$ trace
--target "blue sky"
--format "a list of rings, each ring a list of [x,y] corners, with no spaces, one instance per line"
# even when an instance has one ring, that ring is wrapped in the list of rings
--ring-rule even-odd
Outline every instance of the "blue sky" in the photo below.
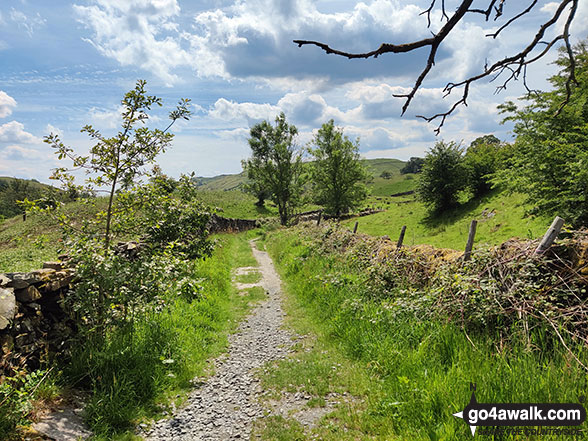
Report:
[[[192,98],[194,117],[174,127],[174,145],[159,161],[164,171],[173,176],[192,171],[201,176],[240,172],[240,161],[248,156],[247,138],[249,127],[282,111],[300,129],[299,144],[304,146],[318,127],[331,118],[352,138],[359,137],[361,154],[367,158],[390,157],[405,159],[422,154],[439,139],[468,142],[490,132],[504,140],[511,140],[510,126],[501,126],[496,106],[507,99],[515,99],[523,94],[522,85],[513,83],[505,92],[494,96],[495,85],[482,81],[470,91],[469,107],[460,108],[446,123],[440,136],[434,137],[435,126],[414,118],[416,113],[428,115],[445,110],[453,103],[443,98],[441,90],[446,83],[479,72],[486,60],[493,62],[523,46],[554,9],[554,2],[540,2],[535,11],[495,41],[483,36],[498,25],[475,18],[459,25],[441,48],[436,65],[405,117],[400,117],[403,101],[391,96],[410,87],[425,63],[426,50],[402,55],[385,55],[373,60],[352,60],[326,55],[315,47],[298,48],[291,39],[316,39],[345,50],[360,51],[375,49],[383,42],[404,42],[427,37],[426,18],[418,15],[431,1],[366,0],[362,2],[323,0],[258,0],[236,1],[212,0],[195,1],[177,0],[2,0],[0,7],[0,176],[13,176],[47,181],[52,169],[59,164],[42,138],[52,132],[61,134],[63,141],[81,153],[90,147],[90,141],[78,130],[89,122],[108,135],[116,132],[119,101],[140,77],[147,80],[149,93],[164,98],[164,111],[152,114],[151,127],[164,126],[166,114],[181,97]],[[555,73],[552,54],[529,70],[528,77],[531,87],[547,88],[546,76]],[[588,2],[582,0],[572,32],[575,41],[588,35]],[[507,2],[506,18],[519,12],[520,2]],[[433,17],[433,29],[440,27],[439,15]],[[447,0],[448,10],[458,2]]]

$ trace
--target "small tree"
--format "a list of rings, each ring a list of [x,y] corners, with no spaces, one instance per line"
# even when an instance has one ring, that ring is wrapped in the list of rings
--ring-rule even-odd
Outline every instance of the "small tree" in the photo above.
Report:
[[[419,157],[411,157],[400,171],[401,174],[415,173],[419,173],[421,170],[424,163],[424,159]]]
[[[161,98],[147,95],[145,89],[146,81],[138,80],[134,89],[125,95],[122,101],[122,128],[114,137],[105,137],[90,125],[86,125],[83,129],[96,143],[90,150],[90,155],[77,155],[73,149],[63,144],[58,135],[52,133],[45,138],[45,142],[55,149],[59,159],[72,159],[74,169],[85,169],[88,175],[85,186],[76,186],[72,170],[64,167],[56,169],[51,178],[62,181],[66,187],[72,191],[93,192],[98,188],[107,188],[108,203],[105,213],[100,213],[98,218],[104,218],[102,235],[104,253],[108,251],[111,239],[115,197],[118,187],[130,188],[138,176],[142,174],[145,166],[154,163],[155,158],[170,145],[174,136],[168,131],[178,119],[188,119],[190,112],[188,99],[181,99],[176,109],[168,114],[171,121],[164,130],[155,129],[151,130],[143,125],[149,117],[147,113],[153,105],[162,106]]]
[[[322,125],[314,139],[315,148],[308,148],[314,160],[311,165],[311,179],[315,201],[319,204],[325,206],[327,213],[338,217],[361,204],[365,200],[367,193],[366,186],[361,182],[367,179],[368,174],[359,157],[358,142],[353,143],[344,135],[342,131],[334,126],[334,120],[330,121]]]
[[[296,127],[287,123],[283,111],[275,120],[274,127],[267,120],[257,124],[250,129],[250,135],[249,144],[252,150],[252,157],[242,163],[248,178],[258,189],[265,189],[269,194],[272,201],[277,205],[281,224],[286,225],[291,217],[293,209],[299,204],[302,188],[301,178],[302,168],[301,154],[294,145],[294,140],[298,132]]]
[[[468,174],[468,185],[474,197],[479,197],[491,191],[493,174],[496,172],[499,161],[499,157],[502,146],[500,140],[493,135],[487,135],[478,138],[473,141],[467,150],[464,157],[464,165]]]
[[[561,67],[561,71],[549,79],[553,87],[551,91],[530,93],[523,98],[529,102],[523,107],[518,108],[512,101],[500,106],[502,111],[512,114],[505,119],[515,121],[514,132],[517,136],[509,160],[509,167],[505,167],[497,172],[497,182],[526,195],[535,213],[561,215],[568,222],[577,227],[588,226],[588,40],[584,40],[573,48],[575,65],[571,65],[565,48],[560,48],[560,55],[556,63]],[[573,71],[577,82],[570,85],[566,79]]]
[[[440,141],[427,153],[418,183],[417,192],[420,199],[434,212],[441,212],[456,205],[458,201],[458,193],[466,187],[467,181],[467,174],[463,164],[462,150],[459,146],[453,142],[447,143]]]
[[[381,178],[386,179],[391,179],[393,174],[388,171],[385,171],[380,174],[380,176]]]

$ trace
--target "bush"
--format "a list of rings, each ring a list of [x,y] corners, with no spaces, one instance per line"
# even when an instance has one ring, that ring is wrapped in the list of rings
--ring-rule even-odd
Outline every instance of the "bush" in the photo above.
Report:
[[[418,196],[429,208],[434,213],[441,212],[450,208],[456,205],[458,201],[458,195],[461,190],[465,189],[467,182],[467,173],[463,163],[462,149],[458,145],[453,142],[447,143],[440,141],[427,153],[418,183],[417,192]]]

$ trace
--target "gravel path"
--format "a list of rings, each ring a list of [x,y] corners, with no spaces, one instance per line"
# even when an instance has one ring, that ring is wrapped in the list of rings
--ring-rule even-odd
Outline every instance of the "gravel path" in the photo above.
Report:
[[[263,279],[257,285],[262,286],[268,294],[267,299],[258,304],[252,311],[249,317],[241,323],[237,332],[229,337],[229,352],[215,361],[216,373],[190,395],[187,405],[179,411],[172,419],[158,421],[151,430],[147,440],[199,440],[213,441],[244,440],[249,439],[252,422],[256,419],[264,416],[264,409],[258,399],[263,391],[253,371],[267,362],[286,357],[293,343],[294,336],[282,328],[284,314],[281,307],[280,290],[280,279],[268,254],[257,249],[252,240],[251,245]]]

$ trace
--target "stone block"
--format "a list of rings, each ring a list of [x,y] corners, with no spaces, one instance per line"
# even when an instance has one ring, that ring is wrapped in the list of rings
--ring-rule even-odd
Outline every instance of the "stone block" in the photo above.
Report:
[[[11,281],[10,277],[9,279],[5,274],[0,274],[0,287],[7,286]]]
[[[16,298],[19,302],[28,303],[33,302],[41,298],[42,296],[38,289],[35,286],[31,285],[23,289],[16,290],[14,294]]]
[[[12,288],[0,288],[0,330],[7,328],[14,317],[17,311],[16,302],[15,296]]]
[[[43,269],[52,269],[58,271],[62,270],[63,268],[63,262],[55,261],[52,261],[48,262],[44,262],[43,265]]]

